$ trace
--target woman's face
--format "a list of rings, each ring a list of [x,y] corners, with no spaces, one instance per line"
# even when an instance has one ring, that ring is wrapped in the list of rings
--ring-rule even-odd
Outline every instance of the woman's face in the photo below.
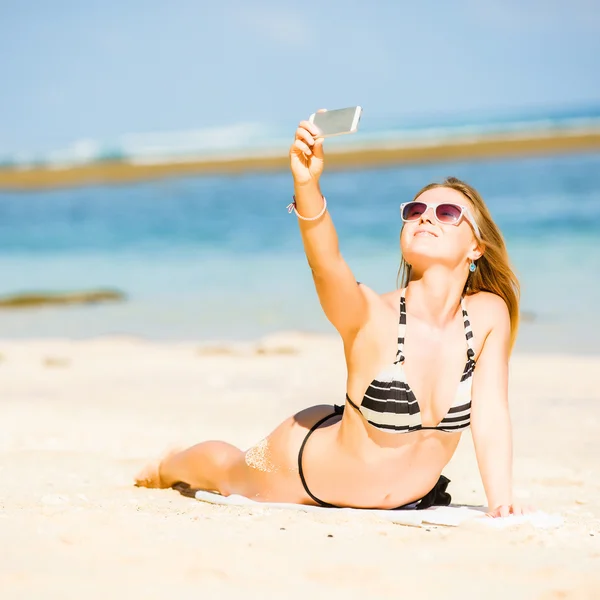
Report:
[[[468,265],[469,260],[475,260],[481,256],[473,230],[465,217],[461,218],[458,225],[441,223],[435,218],[433,207],[428,207],[427,211],[420,216],[418,220],[403,223],[403,227],[401,235],[401,248],[405,261],[414,268],[422,269],[433,263],[443,263],[452,268],[462,264]],[[444,203],[451,203],[467,207],[473,215],[473,207],[469,200],[461,193],[456,190],[449,188],[440,187],[429,190],[420,195],[416,200],[433,205]]]

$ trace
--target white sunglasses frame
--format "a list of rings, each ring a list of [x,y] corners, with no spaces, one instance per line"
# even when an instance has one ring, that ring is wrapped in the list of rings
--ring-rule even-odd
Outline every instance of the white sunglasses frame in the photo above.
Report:
[[[423,204],[427,207],[421,216],[425,214],[432,207],[434,217],[438,223],[445,225],[458,226],[463,218],[467,220],[473,229],[478,239],[481,239],[480,231],[468,207],[452,202],[442,202],[434,204],[427,203],[419,200],[414,200],[400,204],[400,214],[403,222],[413,222],[417,221],[421,218],[408,220],[403,217],[404,206],[414,203],[419,203]],[[460,207],[461,212],[456,222],[452,223],[444,222],[439,220],[436,213],[436,208],[441,205],[450,205]]]

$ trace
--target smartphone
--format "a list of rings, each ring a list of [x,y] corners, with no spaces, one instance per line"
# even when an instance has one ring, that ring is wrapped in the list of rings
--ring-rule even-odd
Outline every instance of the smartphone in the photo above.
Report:
[[[314,123],[322,133],[319,137],[325,138],[349,133],[353,133],[357,131],[362,111],[360,106],[331,110],[314,113],[309,117],[309,122]]]

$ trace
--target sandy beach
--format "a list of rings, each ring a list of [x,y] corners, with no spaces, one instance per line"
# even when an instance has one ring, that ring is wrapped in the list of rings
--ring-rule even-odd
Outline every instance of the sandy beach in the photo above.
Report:
[[[567,128],[562,130],[538,130],[506,133],[457,136],[446,139],[421,139],[358,144],[347,146],[333,146],[327,149],[327,171],[386,167],[401,165],[451,161],[480,160],[497,158],[595,152],[600,151],[600,129]],[[246,152],[240,155],[229,154],[145,162],[128,160],[95,162],[78,165],[58,165],[11,168],[0,168],[0,190],[36,190],[74,187],[97,184],[118,184],[182,176],[236,174],[259,172],[273,173],[287,170],[289,166],[287,148],[256,153]]]
[[[188,596],[203,598],[383,598],[590,599],[600,597],[600,483],[598,477],[600,398],[596,375],[600,370],[600,358],[559,355],[514,355],[511,365],[511,400],[515,442],[515,499],[564,516],[564,526],[549,530],[523,525],[500,530],[474,526],[413,528],[383,522],[371,517],[347,517],[334,510],[324,516],[262,508],[223,507],[202,503],[171,490],[137,489],[131,483],[136,470],[171,444],[222,438],[246,448],[258,441],[286,416],[310,404],[340,402],[344,395],[345,369],[340,343],[333,337],[283,332],[255,342],[234,344],[160,343],[127,338],[100,338],[86,341],[52,340],[0,341],[0,540],[0,586],[2,598],[159,598]],[[469,434],[464,434],[457,454],[444,473],[452,480],[449,490],[455,503],[477,506],[486,503]]]

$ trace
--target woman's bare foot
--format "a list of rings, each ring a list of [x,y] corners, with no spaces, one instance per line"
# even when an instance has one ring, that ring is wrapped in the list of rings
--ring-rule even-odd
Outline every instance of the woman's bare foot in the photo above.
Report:
[[[147,463],[138,473],[134,478],[134,485],[138,487],[155,488],[163,489],[171,487],[171,484],[163,480],[160,473],[161,467],[164,461],[181,451],[181,447],[172,448],[163,454],[161,458]]]

